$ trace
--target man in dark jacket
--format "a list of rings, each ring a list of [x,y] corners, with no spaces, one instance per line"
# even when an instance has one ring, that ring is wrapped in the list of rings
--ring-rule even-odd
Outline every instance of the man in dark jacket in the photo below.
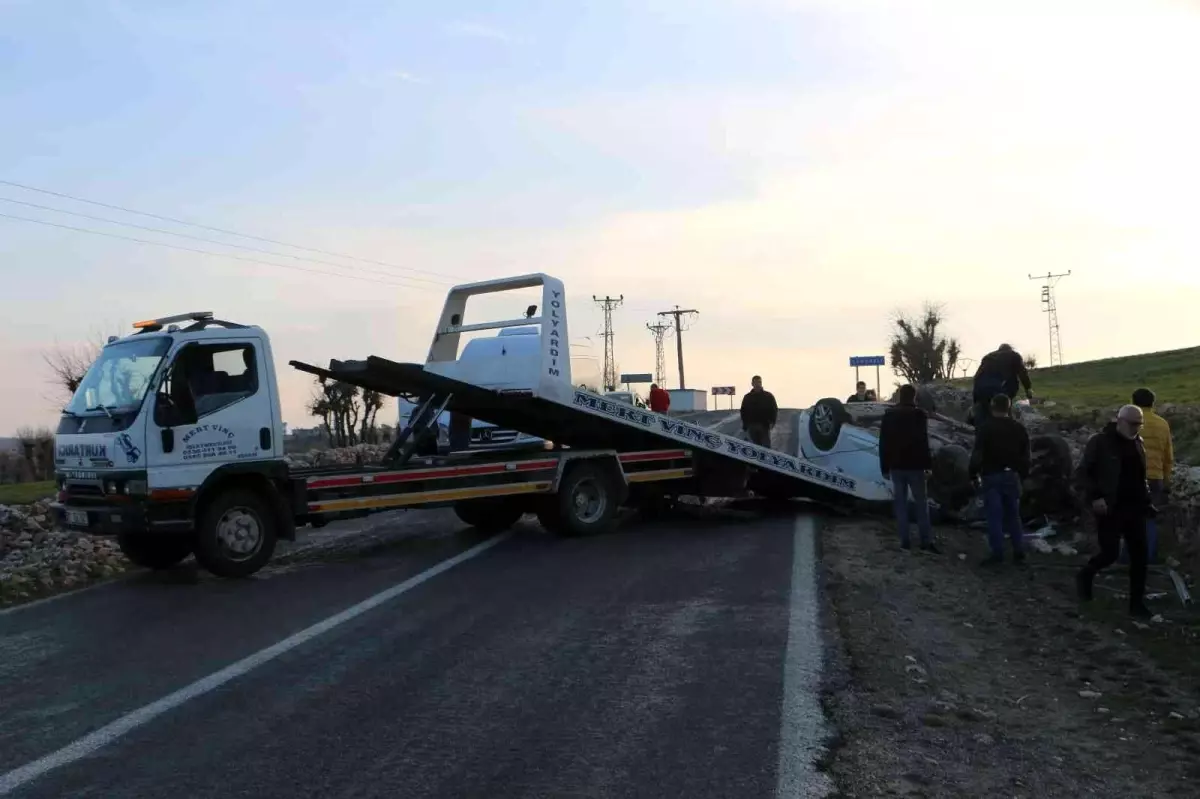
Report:
[[[761,376],[752,377],[752,389],[743,398],[740,409],[740,413],[743,430],[747,433],[751,441],[755,444],[769,448],[771,444],[770,432],[777,420],[778,406],[772,393],[763,389]]]
[[[868,401],[869,393],[865,381],[858,381],[856,385],[856,393],[849,396],[845,403],[859,403]]]
[[[991,555],[983,561],[983,565],[1002,564],[1004,537],[1007,532],[1010,538],[1015,563],[1023,563],[1025,558],[1020,510],[1022,481],[1029,475],[1031,457],[1029,436],[1023,425],[1010,416],[1011,406],[1009,397],[1004,394],[996,394],[989,403],[990,417],[976,421],[976,434],[969,467],[971,480],[981,483]]]
[[[1124,405],[1115,420],[1089,439],[1076,474],[1079,489],[1095,516],[1100,552],[1089,560],[1077,576],[1077,589],[1081,599],[1091,600],[1094,575],[1117,560],[1123,537],[1129,553],[1130,613],[1147,619],[1151,614],[1144,604],[1147,558],[1146,521],[1156,513],[1147,484],[1145,450],[1139,433],[1144,421],[1142,410],[1135,405]]]
[[[879,439],[879,459],[881,471],[885,479],[890,479],[893,486],[894,510],[898,526],[901,548],[911,549],[908,513],[908,500],[910,492],[915,506],[921,549],[937,554],[941,551],[933,543],[926,489],[926,477],[932,466],[932,456],[928,438],[927,416],[924,411],[916,406],[916,388],[907,384],[898,388],[897,404],[886,409],[881,423]]]
[[[973,404],[972,421],[976,425],[990,417],[990,399],[999,393],[1007,396],[1011,402],[1016,397],[1019,385],[1024,388],[1027,399],[1032,399],[1031,382],[1022,356],[1008,344],[1001,344],[996,350],[984,356],[975,374],[973,382]]]

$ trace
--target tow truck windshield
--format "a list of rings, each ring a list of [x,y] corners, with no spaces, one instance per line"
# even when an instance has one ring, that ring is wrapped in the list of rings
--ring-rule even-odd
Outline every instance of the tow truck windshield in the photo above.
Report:
[[[71,416],[102,414],[111,417],[113,412],[140,406],[159,366],[172,344],[168,336],[154,336],[141,339],[134,339],[110,344],[102,349],[98,358],[87,371],[64,413]]]

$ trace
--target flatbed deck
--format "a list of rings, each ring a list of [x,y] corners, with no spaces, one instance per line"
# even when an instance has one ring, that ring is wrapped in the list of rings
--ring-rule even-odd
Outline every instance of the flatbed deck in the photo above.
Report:
[[[536,395],[531,391],[497,391],[435,373],[421,364],[396,362],[374,356],[362,361],[331,361],[327,369],[297,361],[289,362],[294,368],[327,379],[343,382],[390,396],[443,397],[447,410],[503,427],[519,430],[572,449],[609,449],[621,452],[648,451],[682,446],[695,455],[698,470],[709,472],[732,467],[753,468],[757,484],[772,495],[803,496],[823,501],[856,500],[874,501],[891,499],[885,490],[839,471],[822,468],[801,457],[763,447],[671,417],[617,402],[576,387],[567,401]],[[704,469],[706,462],[718,468]]]

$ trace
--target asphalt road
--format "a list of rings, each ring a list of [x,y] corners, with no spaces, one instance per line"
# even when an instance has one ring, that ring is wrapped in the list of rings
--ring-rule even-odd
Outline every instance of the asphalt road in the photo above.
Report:
[[[822,654],[815,611],[814,522],[811,516],[709,517],[624,525],[616,534],[580,540],[554,540],[529,523],[500,539],[483,539],[443,512],[425,512],[358,535],[297,548],[252,580],[223,582],[188,567],[130,579],[0,616],[0,797],[389,797],[759,797],[823,795],[823,778],[813,767],[824,732],[815,692]]]

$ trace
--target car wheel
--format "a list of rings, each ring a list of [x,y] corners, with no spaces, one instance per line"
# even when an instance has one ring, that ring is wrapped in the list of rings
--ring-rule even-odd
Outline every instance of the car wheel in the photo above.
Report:
[[[830,451],[836,446],[842,427],[850,417],[842,402],[835,398],[824,398],[817,401],[812,407],[809,413],[808,428],[810,438],[815,446],[822,451]]]

